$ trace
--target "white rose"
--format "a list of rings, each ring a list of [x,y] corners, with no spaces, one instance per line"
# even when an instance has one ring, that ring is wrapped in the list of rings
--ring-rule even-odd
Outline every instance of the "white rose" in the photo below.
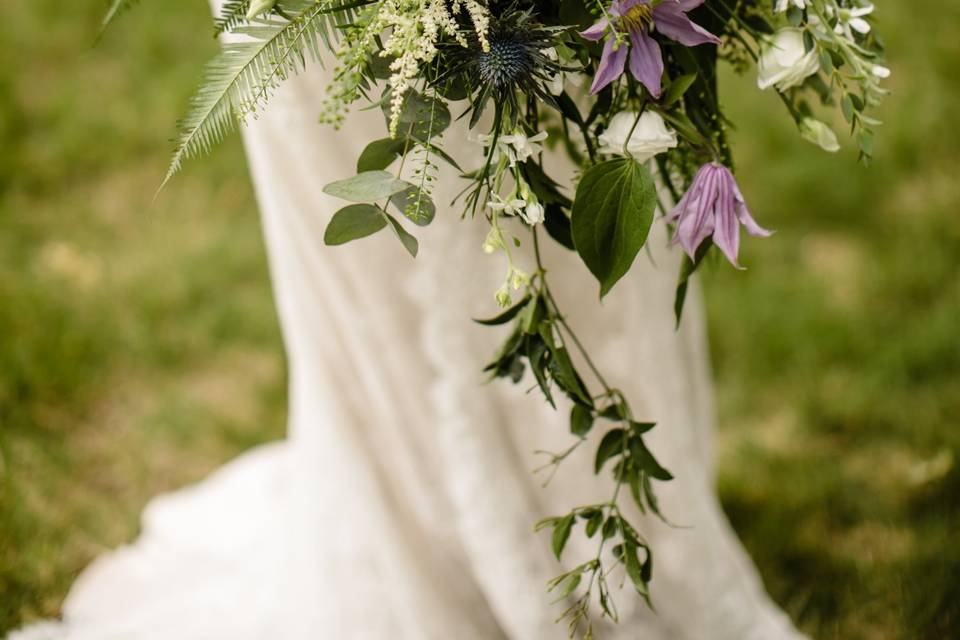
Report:
[[[645,111],[637,122],[637,112],[621,111],[612,118],[607,129],[598,138],[600,145],[598,151],[602,154],[614,155],[623,154],[628,134],[630,138],[626,146],[628,152],[639,162],[645,161],[660,153],[678,145],[676,133],[668,129],[662,117],[655,112]]]
[[[800,124],[800,131],[803,138],[829,152],[833,153],[839,151],[840,147],[837,137],[833,130],[826,124],[816,119],[809,117],[805,117]]]
[[[782,28],[762,45],[760,59],[758,65],[758,86],[763,90],[775,85],[778,91],[782,92],[801,83],[819,70],[819,59],[815,49],[805,51],[802,30],[794,28]]]

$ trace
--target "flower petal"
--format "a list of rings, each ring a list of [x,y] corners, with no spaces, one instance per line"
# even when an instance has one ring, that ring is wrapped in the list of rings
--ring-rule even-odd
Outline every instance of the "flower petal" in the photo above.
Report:
[[[601,40],[609,27],[609,22],[608,18],[604,17],[584,31],[579,33],[580,36],[587,40],[593,41],[595,42]]]
[[[661,79],[664,68],[661,50],[657,42],[644,31],[637,31],[631,30],[630,35],[632,46],[630,54],[630,70],[633,76],[646,87],[654,98],[658,98],[661,93]]]
[[[713,235],[714,242],[735,268],[741,268],[738,262],[739,245],[740,241],[738,220],[735,211],[735,200],[731,189],[732,177],[729,173],[724,172],[719,185],[717,203],[715,209],[715,229]]]
[[[628,52],[628,47],[621,45],[615,49],[616,41],[612,38],[606,41],[596,75],[590,89],[589,93],[593,95],[618,78],[623,73]]]
[[[760,237],[767,237],[773,234],[773,231],[761,227],[755,220],[750,213],[743,196],[738,186],[734,180],[732,185],[736,203],[736,214],[739,221],[745,228],[750,235]]]
[[[720,44],[719,38],[693,22],[686,16],[680,3],[665,1],[653,8],[654,27],[662,34],[682,44],[689,46],[694,46],[707,43]]]

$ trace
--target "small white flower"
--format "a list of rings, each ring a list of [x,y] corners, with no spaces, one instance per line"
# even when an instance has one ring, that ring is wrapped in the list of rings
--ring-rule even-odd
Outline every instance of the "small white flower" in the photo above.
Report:
[[[837,137],[833,130],[826,124],[812,117],[805,117],[800,124],[800,128],[801,136],[806,140],[820,147],[825,151],[833,153],[839,151],[840,147]]]
[[[495,200],[487,203],[488,208],[501,212],[507,215],[519,215],[528,204],[525,200],[518,198],[507,200],[503,200],[500,196],[495,194],[494,196]]]
[[[775,12],[779,13],[787,10],[790,4],[794,5],[798,8],[802,9],[806,7],[806,0],[777,0],[777,3],[775,7]]]
[[[637,112],[622,111],[613,116],[607,128],[598,138],[600,145],[598,151],[602,154],[615,155],[624,153],[624,147],[639,162],[643,162],[671,148],[676,147],[678,143],[676,133],[668,128],[660,115],[652,111],[645,111],[637,121]]]
[[[883,79],[890,77],[891,73],[891,70],[883,65],[876,64],[871,67],[872,74],[877,77]]]
[[[808,77],[819,71],[819,59],[815,48],[806,52],[802,30],[795,28],[784,28],[779,30],[761,46],[761,55],[758,64],[758,85],[761,90],[774,86],[781,92],[800,84]]]
[[[535,225],[543,222],[545,217],[545,211],[543,206],[538,202],[534,201],[528,203],[521,213],[521,217],[530,225]]]
[[[544,131],[529,137],[525,135],[521,130],[513,134],[500,136],[499,141],[507,146],[506,152],[512,167],[517,162],[524,162],[532,156],[539,154],[542,150],[542,145],[539,143],[546,139],[548,134]]]

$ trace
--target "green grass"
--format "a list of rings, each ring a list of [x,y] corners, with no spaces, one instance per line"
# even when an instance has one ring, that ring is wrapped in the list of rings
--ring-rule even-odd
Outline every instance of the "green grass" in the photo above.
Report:
[[[150,199],[164,172],[172,127],[215,44],[204,37],[205,3],[191,0],[142,3],[96,49],[91,48],[103,3],[36,0],[7,7],[0,32],[0,266],[0,522],[0,630],[55,613],[74,576],[96,555],[135,536],[139,511],[150,496],[201,477],[251,444],[281,435],[284,421],[284,367],[256,213],[239,145],[235,137],[209,159],[194,162],[151,206]],[[725,78],[723,94],[733,120],[744,124],[735,137],[740,179],[758,221],[780,232],[768,240],[746,239],[742,273],[718,263],[705,269],[720,419],[720,489],[727,512],[759,566],[771,593],[808,632],[822,639],[939,639],[960,637],[960,268],[960,131],[953,122],[960,111],[960,6],[931,0],[881,2],[878,8],[894,72],[873,168],[858,168],[851,152],[829,157],[798,138],[773,94],[757,92],[750,78]]]

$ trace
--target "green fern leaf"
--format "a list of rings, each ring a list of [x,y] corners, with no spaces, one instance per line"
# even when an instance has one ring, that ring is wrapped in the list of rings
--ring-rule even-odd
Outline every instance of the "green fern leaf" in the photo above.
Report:
[[[318,40],[328,41],[334,26],[350,19],[358,4],[335,0],[289,0],[283,4],[286,9],[299,9],[289,20],[267,19],[233,31],[245,37],[243,41],[226,43],[222,53],[207,66],[205,79],[191,101],[187,115],[179,122],[179,134],[168,172],[161,185],[161,189],[180,168],[186,159],[206,153],[241,123],[265,104],[279,83],[303,69],[308,57],[319,62],[320,52]]]
[[[230,31],[246,21],[245,17],[250,5],[250,0],[227,0],[223,5],[221,9],[220,16],[216,19],[214,27],[214,37],[217,37],[223,33]]]

